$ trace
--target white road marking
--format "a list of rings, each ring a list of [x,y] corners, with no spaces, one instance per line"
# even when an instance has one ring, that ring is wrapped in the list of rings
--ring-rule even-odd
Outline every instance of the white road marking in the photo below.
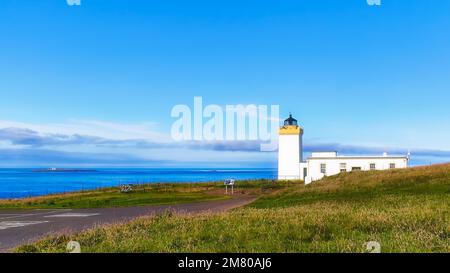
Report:
[[[64,210],[56,210],[48,211],[41,213],[35,213],[17,214],[0,214],[0,220],[16,218],[28,217],[33,216],[39,216],[43,215],[50,214],[63,211],[71,211],[71,209],[66,209]],[[35,210],[39,212],[45,211],[43,210]],[[3,217],[4,215],[8,215],[7,217]]]
[[[44,216],[47,218],[62,217],[87,217],[96,216],[100,214],[98,213],[64,213],[62,214],[58,214]]]
[[[49,221],[1,221],[0,224],[0,230],[4,230],[10,228],[14,228],[27,226],[31,225],[40,224],[48,222]]]

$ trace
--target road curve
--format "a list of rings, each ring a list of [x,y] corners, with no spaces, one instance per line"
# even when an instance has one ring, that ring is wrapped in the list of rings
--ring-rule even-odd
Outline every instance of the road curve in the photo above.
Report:
[[[63,232],[77,232],[91,228],[97,225],[116,223],[126,221],[138,217],[156,215],[169,211],[185,214],[195,214],[207,212],[222,212],[248,204],[255,200],[255,198],[247,195],[240,195],[226,200],[201,202],[184,204],[114,208],[80,209],[18,210],[0,210],[0,252],[7,252],[20,245],[33,242],[47,235]]]

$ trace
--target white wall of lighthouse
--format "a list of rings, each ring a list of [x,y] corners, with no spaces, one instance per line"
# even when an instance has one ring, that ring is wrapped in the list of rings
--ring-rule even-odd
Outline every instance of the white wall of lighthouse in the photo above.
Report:
[[[283,180],[296,179],[300,179],[300,171],[299,164],[302,160],[302,144],[301,146],[302,139],[301,135],[279,135],[279,142],[278,159],[278,179]]]

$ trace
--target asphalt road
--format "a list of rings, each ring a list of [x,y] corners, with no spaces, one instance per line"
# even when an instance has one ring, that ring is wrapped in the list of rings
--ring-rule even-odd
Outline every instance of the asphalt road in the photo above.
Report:
[[[219,212],[242,206],[252,202],[255,198],[248,196],[235,196],[234,198],[226,200],[173,205],[111,208],[87,209],[63,209],[41,210],[0,210],[0,252],[7,252],[16,247],[26,243],[30,243],[48,235],[64,232],[69,233],[76,232],[91,228],[97,225],[116,223],[125,221],[142,216],[148,216],[160,214],[169,210],[177,213],[188,214],[196,214],[206,212]]]

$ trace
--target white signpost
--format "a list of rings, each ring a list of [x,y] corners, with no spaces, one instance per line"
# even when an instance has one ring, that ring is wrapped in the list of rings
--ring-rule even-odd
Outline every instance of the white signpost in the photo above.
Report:
[[[226,188],[226,194],[228,194],[228,186],[231,186],[231,194],[234,194],[234,189],[235,179],[226,179],[224,183],[224,184]]]

